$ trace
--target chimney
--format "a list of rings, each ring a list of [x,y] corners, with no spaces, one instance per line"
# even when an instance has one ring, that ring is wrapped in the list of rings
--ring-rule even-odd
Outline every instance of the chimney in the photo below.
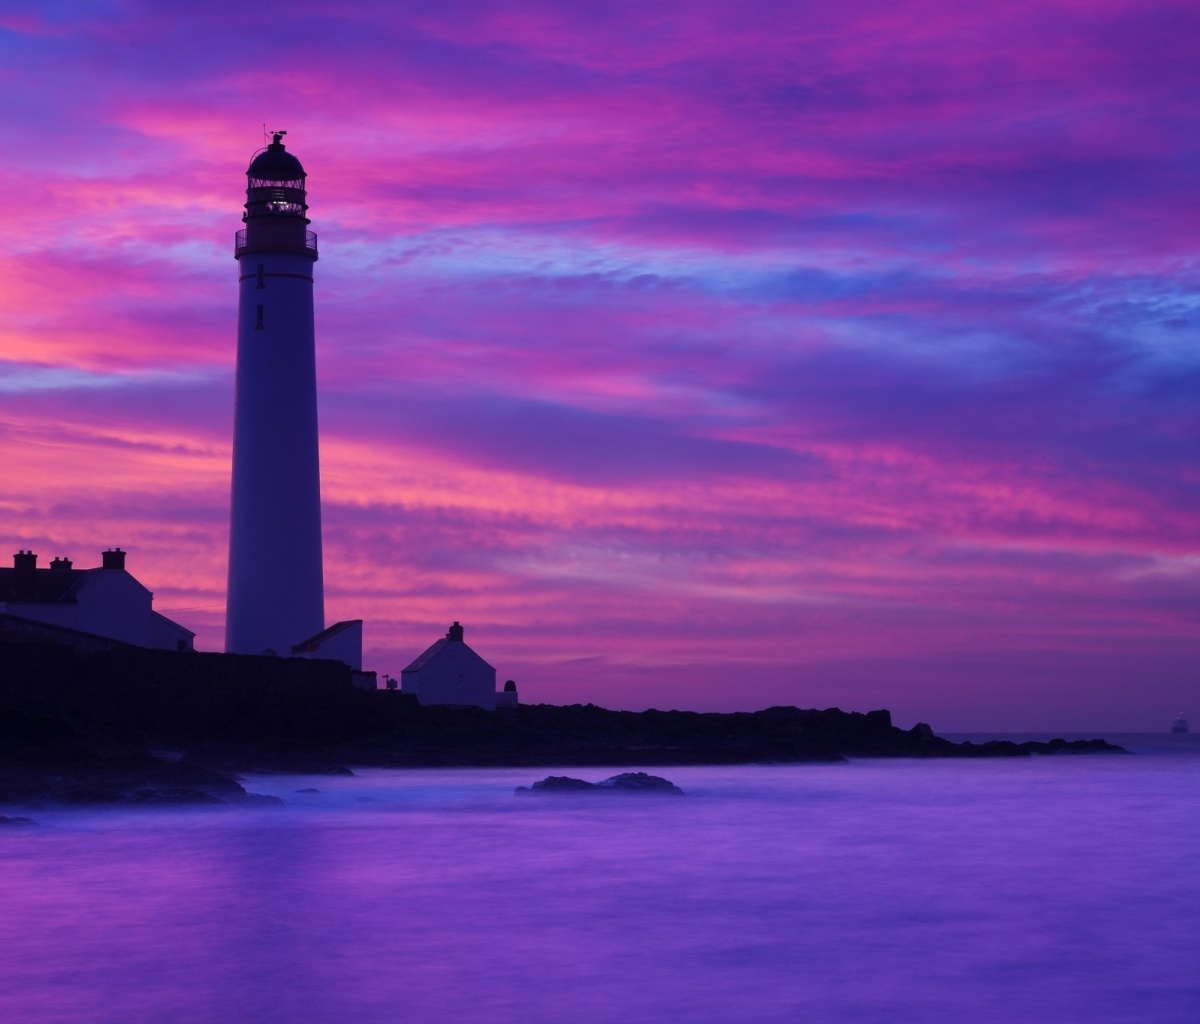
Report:
[[[50,568],[53,570],[70,570],[72,567],[72,561],[69,559],[61,556],[53,559],[50,564]]]
[[[450,628],[445,637],[451,641],[463,642],[464,630],[458,621],[455,621]]]
[[[36,577],[37,555],[31,551],[21,549],[14,556],[14,598],[18,601],[34,601],[36,594]]]
[[[120,548],[102,551],[102,568],[106,570],[112,569],[119,570],[125,570],[125,559],[126,553]]]

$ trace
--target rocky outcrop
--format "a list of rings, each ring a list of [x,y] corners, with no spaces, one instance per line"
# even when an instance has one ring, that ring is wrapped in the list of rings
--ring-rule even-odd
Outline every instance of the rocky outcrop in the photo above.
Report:
[[[27,806],[101,804],[147,805],[152,804],[222,804],[238,802],[248,797],[239,783],[219,772],[158,757],[145,750],[129,752],[127,743],[121,753],[107,757],[97,751],[94,731],[78,728],[71,723],[0,706],[0,804]]]
[[[1068,740],[1057,738],[1048,741],[1029,741],[1018,743],[1011,741],[995,740],[977,744],[968,741],[950,745],[953,749],[945,756],[962,757],[993,757],[1074,755],[1108,753],[1128,753],[1123,748],[1102,739]]]
[[[519,794],[532,792],[547,793],[564,793],[589,792],[593,791],[597,788],[595,784],[577,778],[566,776],[549,776],[527,787],[521,786],[516,788],[515,792]]]
[[[608,791],[625,793],[673,795],[684,796],[683,790],[666,779],[641,772],[619,774],[604,780],[597,784],[597,788]]]
[[[596,784],[568,776],[549,776],[529,787],[516,787],[515,794],[544,793],[614,793],[672,795],[684,796],[684,791],[666,779],[642,772],[617,774]]]

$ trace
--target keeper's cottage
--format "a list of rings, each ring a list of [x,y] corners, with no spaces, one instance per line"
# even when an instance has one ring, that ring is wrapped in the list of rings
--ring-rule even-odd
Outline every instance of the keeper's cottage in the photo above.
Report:
[[[464,642],[464,627],[455,620],[444,637],[435,642],[401,672],[401,692],[415,696],[422,705],[443,705],[474,706],[490,710],[500,707],[512,707],[517,705],[516,685],[509,681],[502,692],[496,693],[496,670]]]
[[[107,640],[140,647],[182,651],[193,650],[194,633],[152,609],[153,593],[125,570],[125,552],[119,548],[104,551],[100,568],[74,569],[71,559],[56,557],[47,568],[37,568],[37,554],[22,549],[15,554],[12,568],[0,568],[0,633],[9,638],[61,642],[76,646]]]

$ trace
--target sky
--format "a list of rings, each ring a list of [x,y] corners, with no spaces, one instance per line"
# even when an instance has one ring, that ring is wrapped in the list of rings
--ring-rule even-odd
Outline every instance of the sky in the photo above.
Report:
[[[1166,729],[1180,710],[1200,718],[1200,14],[1194,0],[1020,0],[985,6],[940,0],[741,0],[288,3],[0,2],[0,537],[87,568],[118,544],[162,612],[196,631],[201,650],[223,645],[237,287],[233,250],[250,158],[275,128],[305,165],[314,230],[327,620],[365,619],[366,667],[395,675],[453,622],[527,701],[730,711],[780,705],[892,710],[897,723],[951,731]]]

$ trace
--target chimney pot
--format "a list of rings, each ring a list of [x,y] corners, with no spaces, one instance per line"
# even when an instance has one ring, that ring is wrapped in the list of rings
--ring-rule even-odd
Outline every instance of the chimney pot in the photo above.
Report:
[[[464,637],[464,627],[456,620],[451,626],[446,635],[447,640],[462,642]]]
[[[102,569],[124,570],[126,553],[119,548],[102,551]]]
[[[14,556],[14,598],[19,601],[34,601],[36,596],[36,577],[37,555],[31,551],[21,549]]]

